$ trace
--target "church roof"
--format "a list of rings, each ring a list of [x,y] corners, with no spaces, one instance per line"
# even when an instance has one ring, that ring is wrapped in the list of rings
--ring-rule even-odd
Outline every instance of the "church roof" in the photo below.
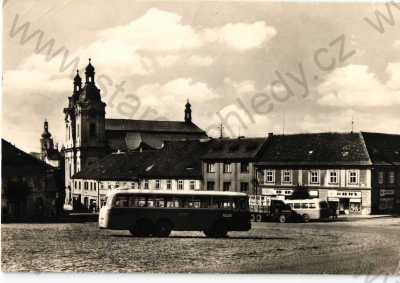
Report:
[[[205,132],[193,123],[189,123],[178,121],[166,121],[144,120],[115,119],[106,119],[105,123],[105,127],[106,131],[115,131],[148,132],[178,133],[195,134],[200,134]]]

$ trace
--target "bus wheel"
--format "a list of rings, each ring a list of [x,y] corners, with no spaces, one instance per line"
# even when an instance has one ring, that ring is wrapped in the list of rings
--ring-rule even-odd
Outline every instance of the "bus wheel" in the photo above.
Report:
[[[172,225],[167,221],[159,221],[156,226],[155,232],[155,236],[160,237],[168,237],[170,234],[172,229]]]
[[[254,215],[252,212],[251,217],[251,221],[254,222],[256,221],[255,213]]]
[[[256,217],[256,222],[262,222],[262,215],[261,214],[257,214]]]
[[[282,215],[279,216],[278,221],[281,223],[285,223],[287,221],[286,216],[282,214]]]
[[[213,235],[214,233],[214,237],[219,238],[226,237],[228,230],[226,223],[224,221],[220,221],[216,223],[215,223],[214,227],[213,231],[214,229]]]
[[[145,237],[149,236],[152,232],[152,224],[149,220],[143,219],[144,220],[139,220],[136,224],[133,230],[135,236],[141,237]]]
[[[310,221],[310,216],[307,214],[303,214],[302,217],[303,221],[306,223]]]

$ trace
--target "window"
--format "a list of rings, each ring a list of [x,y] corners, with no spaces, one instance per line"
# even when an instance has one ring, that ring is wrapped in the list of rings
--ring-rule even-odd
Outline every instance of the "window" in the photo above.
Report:
[[[215,173],[215,163],[207,163],[207,172],[210,173]]]
[[[231,182],[224,182],[223,185],[223,191],[230,191],[231,187]]]
[[[178,190],[183,190],[184,189],[184,185],[183,180],[178,180]]]
[[[241,162],[240,165],[240,172],[243,173],[248,173],[249,171],[249,163],[247,162]]]
[[[215,182],[211,181],[208,181],[207,184],[207,191],[214,191],[215,189]]]
[[[395,173],[394,171],[390,171],[388,177],[389,184],[394,184],[395,182]]]
[[[330,171],[329,174],[329,183],[332,184],[337,184],[338,182],[338,172],[336,171]]]
[[[195,190],[195,181],[191,180],[193,181],[190,181],[190,190]]]
[[[349,171],[349,183],[350,185],[354,185],[358,184],[358,172],[354,170],[350,170],[352,171]]]
[[[94,188],[95,192],[97,189],[97,185],[98,184],[94,183]]]
[[[245,182],[241,182],[240,185],[240,192],[247,193],[248,193],[249,187],[249,183]]]
[[[144,182],[144,189],[149,189],[149,182],[150,181],[146,180]]]
[[[378,182],[379,184],[383,184],[384,182],[384,173],[385,172],[382,171],[378,172]]]
[[[320,179],[319,172],[320,171],[314,170],[310,172],[310,184],[318,184],[320,183]]]
[[[156,180],[155,181],[155,189],[160,189],[160,180],[158,179]]]
[[[171,190],[172,188],[172,184],[171,180],[167,180],[166,185],[167,190]]]
[[[266,170],[265,173],[265,183],[274,183],[275,181],[275,172],[272,170]]]
[[[232,171],[231,163],[224,163],[223,168],[223,172],[226,173],[231,173]]]
[[[292,182],[292,172],[288,170],[283,170],[282,175],[282,183],[287,184],[291,184]]]
[[[96,137],[96,125],[94,123],[90,124],[89,132],[90,136],[91,137]]]

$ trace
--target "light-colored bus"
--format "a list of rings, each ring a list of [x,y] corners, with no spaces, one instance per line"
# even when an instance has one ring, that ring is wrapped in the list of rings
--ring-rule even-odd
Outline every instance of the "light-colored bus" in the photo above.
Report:
[[[316,220],[334,218],[335,214],[326,201],[322,201],[317,198],[312,199],[286,199],[284,202],[294,211],[298,218],[306,222],[312,220]]]
[[[203,231],[207,237],[224,237],[230,231],[247,231],[251,229],[250,214],[248,203],[248,197],[245,193],[206,191],[181,192],[130,190],[120,190],[109,193],[107,197],[106,205],[101,208],[99,215],[99,227],[104,229],[129,230],[134,236],[147,236],[168,237],[172,230],[185,231]]]

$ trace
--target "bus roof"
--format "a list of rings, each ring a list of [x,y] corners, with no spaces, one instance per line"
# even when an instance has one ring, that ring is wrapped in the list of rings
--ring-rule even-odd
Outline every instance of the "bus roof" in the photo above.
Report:
[[[161,195],[183,195],[204,196],[224,196],[243,197],[247,196],[247,194],[238,192],[234,192],[212,191],[161,191],[137,189],[120,189],[116,190],[112,190],[108,195],[125,194],[150,195],[154,194]]]

